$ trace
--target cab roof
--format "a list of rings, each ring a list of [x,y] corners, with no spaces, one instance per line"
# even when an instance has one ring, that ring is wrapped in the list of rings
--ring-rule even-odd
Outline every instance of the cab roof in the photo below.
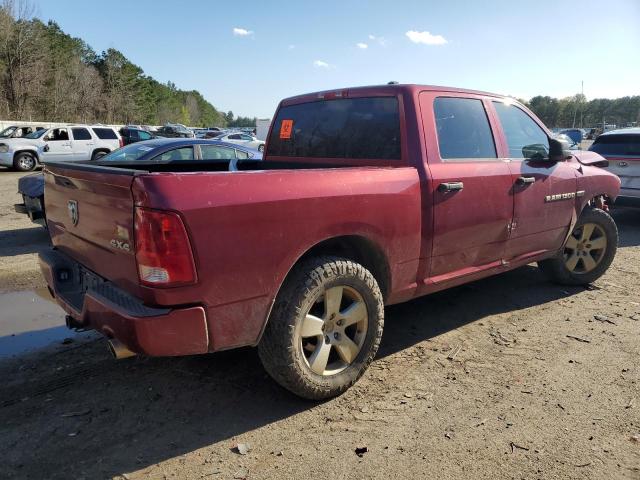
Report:
[[[429,85],[413,84],[395,84],[377,85],[340,88],[328,90],[308,93],[300,95],[289,97],[282,100],[281,105],[287,105],[312,101],[324,98],[349,97],[350,95],[359,96],[387,96],[396,95],[401,93],[412,94],[421,91],[432,91],[458,93],[467,93],[494,97],[499,98],[505,98],[509,96],[487,92],[453,87]]]

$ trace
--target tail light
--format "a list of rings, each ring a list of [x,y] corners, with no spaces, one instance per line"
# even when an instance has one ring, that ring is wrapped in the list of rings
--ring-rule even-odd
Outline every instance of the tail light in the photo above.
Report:
[[[197,278],[192,250],[185,227],[180,216],[174,213],[136,207],[135,220],[136,257],[140,282],[144,285],[168,287],[196,282]]]
[[[121,149],[124,145],[124,139],[121,137],[119,137],[119,146]]]

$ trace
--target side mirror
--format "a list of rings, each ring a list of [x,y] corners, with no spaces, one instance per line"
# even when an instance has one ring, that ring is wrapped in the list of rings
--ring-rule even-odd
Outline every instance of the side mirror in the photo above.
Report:
[[[569,149],[569,145],[566,141],[560,140],[553,138],[549,138],[549,160],[555,162],[564,161],[572,155]]]
[[[541,144],[533,144],[529,145],[525,145],[522,149],[523,158],[534,161],[542,161],[547,160],[549,156],[546,145]]]

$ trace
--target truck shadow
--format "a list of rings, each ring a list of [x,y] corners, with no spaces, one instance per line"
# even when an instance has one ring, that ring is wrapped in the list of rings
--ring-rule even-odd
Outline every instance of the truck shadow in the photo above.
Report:
[[[275,384],[265,373],[254,349],[244,349],[207,356],[176,358],[136,358],[115,362],[108,355],[103,341],[97,341],[43,357],[28,357],[12,367],[0,365],[0,375],[13,380],[0,388],[0,450],[6,452],[4,466],[14,476],[22,478],[40,478],[44,472],[47,478],[102,478],[135,471],[151,475],[157,463],[169,459],[222,442],[229,449],[247,433],[317,407],[317,403],[298,399]],[[379,356],[384,357],[445,332],[496,313],[510,312],[562,298],[582,290],[577,288],[569,290],[546,283],[535,267],[524,268],[387,309],[385,332]],[[260,445],[261,450],[279,452],[279,445]],[[219,446],[213,451],[220,456]]]
[[[40,252],[49,246],[49,236],[47,230],[42,227],[35,227],[31,228],[25,228],[9,230],[0,230],[0,257],[14,256]]]

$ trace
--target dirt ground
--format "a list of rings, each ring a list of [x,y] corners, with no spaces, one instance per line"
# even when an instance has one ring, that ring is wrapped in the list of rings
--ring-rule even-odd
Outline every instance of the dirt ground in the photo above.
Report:
[[[299,400],[274,384],[263,371],[254,350],[246,349],[199,357],[111,360],[102,339],[56,346],[0,364],[0,478],[97,479],[101,478],[154,479],[381,478],[640,479],[640,210],[616,209],[613,213],[620,229],[620,248],[610,272],[589,288],[566,288],[547,283],[533,265],[387,309],[385,331],[379,356],[359,383],[341,397],[321,404]],[[0,286],[4,289],[32,288],[40,283],[33,254],[47,244],[45,232],[12,212],[17,174],[0,172]],[[251,446],[246,456],[234,451],[237,443]]]

